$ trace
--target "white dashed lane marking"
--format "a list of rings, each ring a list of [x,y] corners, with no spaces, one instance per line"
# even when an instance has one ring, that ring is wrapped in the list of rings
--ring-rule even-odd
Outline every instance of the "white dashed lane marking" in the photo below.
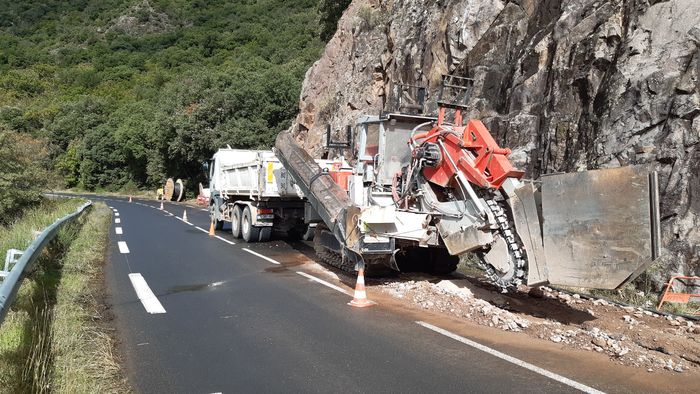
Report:
[[[116,227],[115,229],[115,233],[119,235],[123,234],[123,232],[122,227]]]
[[[278,265],[282,264],[281,263],[273,259],[256,252],[251,250],[247,248],[242,248],[242,250],[259,257],[272,263]]]
[[[309,279],[318,283],[347,295],[352,295],[350,292],[340,287],[323,280],[314,276],[301,271],[296,271],[296,273]]]
[[[116,224],[122,223],[121,222],[120,218],[116,218],[114,221],[115,225]]]
[[[217,236],[214,237],[229,244],[234,245],[235,245],[235,243],[231,241],[217,235]]]
[[[139,299],[142,303],[146,311],[151,314],[157,314],[166,313],[164,308],[150,288],[145,280],[140,273],[132,273],[128,275],[131,282]]]
[[[131,253],[125,241],[118,241],[118,246],[120,253],[125,254]]]

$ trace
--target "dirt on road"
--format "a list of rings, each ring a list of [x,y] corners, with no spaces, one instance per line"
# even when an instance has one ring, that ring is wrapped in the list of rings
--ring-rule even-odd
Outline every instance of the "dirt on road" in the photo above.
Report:
[[[477,278],[469,277],[442,279],[423,275],[407,274],[396,279],[386,280],[368,280],[368,286],[414,306],[505,331],[518,332],[529,337],[545,340],[571,348],[600,353],[609,356],[610,361],[618,364],[641,368],[651,373],[664,370],[679,373],[700,373],[700,324],[680,317],[663,316],[640,308],[624,307],[599,299],[587,299],[577,294],[564,293],[547,287],[529,288],[523,287],[517,291],[503,294],[495,288]]]
[[[531,342],[532,347],[538,347],[545,341],[560,348],[588,352],[595,358],[606,357],[612,363],[628,367],[649,375],[661,373],[687,377],[700,376],[700,322],[663,315],[640,308],[621,306],[607,301],[559,291],[546,287],[530,288],[523,286],[516,291],[504,293],[481,277],[459,273],[441,277],[417,273],[405,273],[392,278],[366,278],[367,292],[372,297],[388,300],[397,307],[420,316],[422,311],[429,311],[431,315],[443,316],[446,321],[474,324],[522,336],[521,342]],[[356,278],[352,275],[317,262],[313,250],[299,243],[294,247],[298,253],[272,252],[283,262],[282,270],[288,261],[297,266],[302,261],[303,268],[352,288]],[[269,246],[271,252],[280,246],[273,242]]]

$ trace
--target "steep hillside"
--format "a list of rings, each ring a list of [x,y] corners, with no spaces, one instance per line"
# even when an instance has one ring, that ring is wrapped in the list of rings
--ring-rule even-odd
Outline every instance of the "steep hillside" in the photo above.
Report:
[[[288,127],[296,112],[296,103],[304,73],[321,52],[324,44],[319,26],[335,25],[333,17],[319,9],[317,0],[199,1],[132,0],[4,1],[0,2],[0,132],[25,133],[48,141],[51,151],[45,162],[47,168],[61,173],[55,186],[81,186],[87,189],[152,186],[171,176],[193,179],[201,175],[201,163],[217,148],[228,144],[239,147],[269,146],[277,133]]]
[[[363,113],[377,113],[391,102],[390,90],[394,83],[426,85],[433,105],[441,74],[450,73],[475,78],[471,116],[482,119],[502,145],[514,148],[513,160],[533,177],[552,172],[640,164],[659,171],[662,202],[664,261],[675,272],[700,273],[700,67],[700,2],[693,0],[522,0],[398,1],[356,0],[351,3],[320,60],[307,72],[300,99],[300,112],[294,129],[308,150],[321,154],[322,132],[328,122],[338,129]]]

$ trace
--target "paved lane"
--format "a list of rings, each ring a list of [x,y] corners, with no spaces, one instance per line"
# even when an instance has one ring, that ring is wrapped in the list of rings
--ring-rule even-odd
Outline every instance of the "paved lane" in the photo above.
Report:
[[[125,357],[129,379],[138,392],[197,393],[226,392],[506,392],[572,392],[574,388],[468,346],[419,325],[411,318],[383,308],[354,309],[347,306],[349,296],[299,275],[295,266],[279,265],[243,250],[251,246],[233,239],[228,232],[218,232],[219,238],[208,237],[201,229],[208,229],[208,213],[187,207],[190,225],[159,209],[156,202],[129,202],[109,198],[107,202],[119,215],[120,223],[113,225],[106,276],[122,353]],[[166,204],[166,210],[181,217],[184,207]],[[250,249],[264,254],[269,247],[260,245]],[[158,306],[144,289],[144,283],[155,298]],[[141,285],[139,295],[134,283],[135,276]],[[120,245],[121,241],[128,249],[128,254]]]

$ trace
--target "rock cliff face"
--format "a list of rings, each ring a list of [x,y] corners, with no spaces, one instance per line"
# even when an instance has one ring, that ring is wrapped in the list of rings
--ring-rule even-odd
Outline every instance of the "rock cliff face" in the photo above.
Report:
[[[474,78],[474,90],[470,101],[472,117],[481,118],[502,145],[515,149],[511,159],[533,178],[545,173],[637,164],[659,171],[662,200],[663,260],[671,272],[700,274],[700,10],[699,0],[466,0],[446,1],[424,0],[354,0],[347,9],[321,59],[308,71],[302,90],[295,134],[310,152],[321,155],[324,125],[339,129],[364,113],[378,113],[388,102],[390,87],[395,83],[425,85],[428,89],[428,104],[432,110],[441,74],[450,73]],[[658,278],[668,276],[667,269]]]

